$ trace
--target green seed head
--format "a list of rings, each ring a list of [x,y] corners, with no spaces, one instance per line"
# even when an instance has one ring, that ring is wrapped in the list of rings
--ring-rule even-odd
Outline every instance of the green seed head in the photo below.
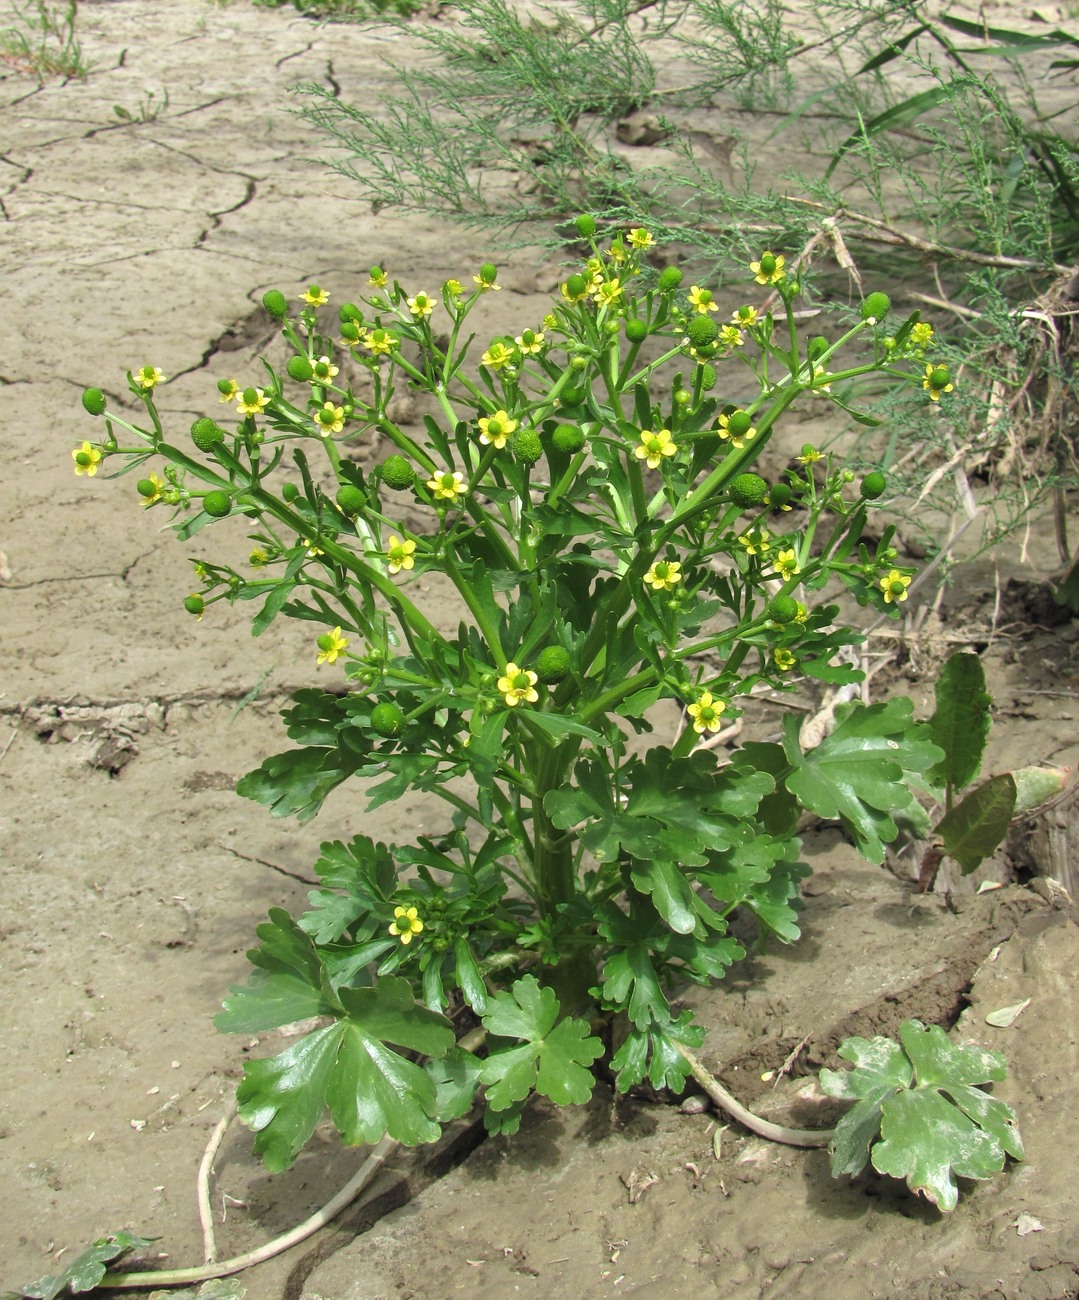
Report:
[[[572,297],[579,297],[585,294],[588,288],[588,284],[584,276],[578,273],[569,276],[566,283],[567,291]]]
[[[691,345],[697,348],[706,347],[715,341],[718,336],[719,330],[718,326],[711,316],[695,314],[689,325],[687,332]]]
[[[860,312],[863,319],[878,322],[886,317],[891,308],[891,302],[887,294],[878,291],[870,294],[861,305]]]
[[[192,594],[185,598],[183,603],[186,611],[195,616],[201,616],[205,609],[205,603],[203,597],[197,594]]]
[[[589,238],[595,234],[596,230],[596,221],[591,215],[583,214],[577,217],[574,224],[579,235],[585,238]]]
[[[360,514],[366,504],[365,494],[358,488],[350,484],[344,484],[338,490],[335,498],[338,505],[345,514],[354,516]]]
[[[265,309],[272,316],[278,319],[284,319],[288,311],[288,305],[284,294],[277,290],[270,290],[263,295],[262,302]]]
[[[202,503],[203,510],[208,514],[216,518],[227,516],[231,512],[232,504],[232,499],[228,492],[220,490],[215,490],[210,492],[203,498]]]
[[[567,424],[559,424],[554,430],[552,436],[552,444],[558,451],[571,454],[581,450],[585,446],[586,440],[584,433],[578,426]]]
[[[227,397],[231,395],[233,391],[233,386],[231,381],[223,379],[218,381],[216,386],[218,390],[222,395]]]
[[[348,302],[341,305],[338,310],[339,319],[342,324],[362,320],[362,311],[354,303]]]
[[[733,479],[728,488],[730,498],[733,503],[743,509],[750,509],[762,505],[768,493],[768,487],[766,481],[758,475],[753,473],[744,473]]]
[[[325,652],[333,650],[335,646],[335,639],[333,635],[329,633],[323,633],[318,636],[316,640],[317,648],[321,651]]]
[[[546,684],[551,685],[558,683],[567,676],[571,668],[571,659],[569,654],[562,646],[549,646],[541,652],[536,662],[536,671],[540,681]]]
[[[156,495],[157,489],[153,481],[149,479],[140,479],[136,485],[137,492],[142,496],[146,498],[151,498]]]
[[[312,378],[313,370],[309,359],[303,356],[295,355],[289,359],[286,368],[287,372],[291,378],[298,382],[305,382]]]
[[[630,342],[637,343],[642,342],[648,335],[648,326],[644,321],[637,319],[631,319],[626,321],[625,326],[625,333],[627,338]]]
[[[798,614],[798,602],[788,595],[781,595],[773,598],[766,607],[766,614],[774,622],[780,624],[786,624],[795,620]]]
[[[243,390],[242,397],[244,404],[248,406],[253,406],[257,405],[259,398],[257,390],[251,386]]]
[[[717,380],[717,372],[713,366],[706,364],[700,369],[701,377],[701,385],[702,391],[707,391],[714,387]]]
[[[90,387],[85,390],[82,395],[82,405],[89,414],[97,416],[102,414],[106,408],[106,399],[100,388]]]
[[[770,276],[775,272],[777,265],[775,256],[769,252],[765,252],[760,259],[760,269],[762,274],[766,276]]]
[[[533,428],[523,428],[515,435],[512,445],[514,454],[517,459],[529,465],[535,464],[542,457],[543,449],[539,436]]]
[[[672,266],[664,269],[658,278],[657,286],[660,291],[665,293],[677,289],[681,283],[683,278],[682,272],[678,267]]]
[[[400,734],[406,724],[406,717],[400,706],[393,702],[381,702],[374,707],[371,714],[371,726],[376,733],[384,737],[393,738]]]
[[[773,485],[769,491],[769,499],[771,504],[777,508],[781,508],[789,503],[793,495],[792,487],[785,483],[778,483]]]
[[[388,457],[381,467],[381,479],[390,488],[396,491],[404,491],[412,488],[415,481],[415,472],[404,456],[396,454]]]
[[[491,263],[485,263],[480,267],[479,274],[480,279],[483,284],[490,285],[495,284],[497,277],[497,269],[495,265]]]
[[[190,435],[194,444],[200,451],[208,452],[217,444],[224,440],[225,433],[216,422],[208,418],[204,417],[195,421],[191,426]]]
[[[746,412],[740,409],[733,412],[728,418],[728,430],[733,437],[743,437],[752,426],[752,417]]]
[[[875,500],[884,494],[887,486],[886,476],[881,471],[873,471],[865,476],[860,485],[860,493],[863,498],[869,500]]]
[[[941,390],[945,388],[950,381],[950,377],[947,367],[943,366],[938,366],[932,372],[930,376],[930,386],[935,389]]]

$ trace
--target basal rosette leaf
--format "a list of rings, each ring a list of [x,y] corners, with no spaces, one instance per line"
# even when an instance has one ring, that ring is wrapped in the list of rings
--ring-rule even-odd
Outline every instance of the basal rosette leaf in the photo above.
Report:
[[[138,1236],[125,1230],[109,1234],[93,1242],[70,1261],[59,1275],[46,1275],[14,1292],[5,1293],[4,1300],[8,1298],[26,1297],[30,1300],[56,1300],[66,1294],[77,1294],[92,1291],[100,1284],[106,1273],[106,1265],[116,1261],[133,1250],[142,1250],[151,1245],[158,1238]]]
[[[839,1120],[829,1147],[833,1177],[859,1174],[868,1162],[872,1146],[880,1134],[881,1108],[885,1100],[910,1085],[914,1070],[899,1044],[881,1037],[868,1040],[855,1037],[846,1040],[838,1049],[838,1055],[854,1063],[851,1071],[820,1070],[820,1080],[823,1091],[830,1096],[855,1102],[854,1106]]]
[[[499,1112],[520,1103],[534,1090],[561,1105],[587,1103],[595,1083],[589,1068],[602,1052],[602,1042],[589,1034],[589,1027],[586,1021],[570,1016],[558,1020],[559,1004],[553,989],[540,985],[533,976],[525,976],[491,999],[482,1023],[490,1036],[525,1040],[518,1046],[491,1051],[479,1076],[487,1088],[488,1107]]]
[[[610,1062],[616,1073],[616,1086],[619,1092],[625,1093],[645,1079],[656,1089],[668,1088],[676,1094],[682,1092],[691,1067],[677,1047],[678,1042],[691,1049],[699,1048],[704,1040],[704,1028],[693,1023],[692,1012],[686,1009],[676,1020],[663,1023],[652,1022],[646,1027],[638,1027],[631,1030]]]
[[[840,820],[851,834],[860,852],[871,862],[883,862],[884,844],[894,839],[898,831],[891,814],[914,801],[910,786],[942,758],[942,750],[930,739],[926,725],[913,720],[911,700],[899,698],[869,706],[854,705],[841,713],[835,730],[816,747],[803,753],[798,742],[798,721],[789,714],[785,720],[784,751],[793,770],[784,778],[788,790],[808,809],[825,818]]]

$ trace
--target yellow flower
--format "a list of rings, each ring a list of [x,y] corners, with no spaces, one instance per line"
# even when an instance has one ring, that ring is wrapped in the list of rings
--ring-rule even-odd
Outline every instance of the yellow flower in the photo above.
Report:
[[[134,375],[135,380],[139,387],[145,390],[152,390],[157,384],[165,381],[165,377],[159,368],[145,364]]]
[[[655,469],[659,467],[663,458],[676,455],[677,447],[673,440],[670,429],[662,429],[658,431],[642,430],[640,435],[641,445],[634,449],[634,455],[639,459],[646,461],[648,468]]]
[[[698,735],[707,732],[719,732],[721,725],[720,718],[726,707],[726,703],[722,700],[714,699],[710,692],[706,691],[701,694],[696,702],[688,706],[687,712],[693,720],[693,729]]]
[[[912,328],[909,335],[909,341],[913,347],[923,348],[929,344],[934,336],[934,332],[932,326],[927,323],[917,323]]]
[[[333,379],[339,372],[339,368],[332,364],[328,356],[320,356],[312,366],[313,378],[320,383],[324,383]]]
[[[698,313],[703,314],[719,311],[719,304],[715,302],[710,290],[693,285],[688,293],[689,301]]]
[[[435,303],[426,292],[421,291],[413,296],[406,299],[407,306],[414,317],[422,319],[430,316],[434,309]]]
[[[925,367],[925,377],[923,381],[923,388],[928,391],[931,400],[935,402],[939,401],[941,394],[953,392],[954,386],[949,377],[947,366],[934,366],[930,364]]]
[[[84,441],[80,448],[74,449],[71,454],[75,464],[75,472],[77,476],[85,475],[91,477],[96,475],[98,466],[103,458],[103,453],[97,448],[91,445],[88,441]]]
[[[644,582],[656,591],[671,590],[681,581],[681,566],[679,561],[655,561],[644,576]]]
[[[496,283],[497,273],[496,268],[491,264],[485,264],[481,269],[479,274],[473,275],[473,280],[481,293],[499,291],[502,287]]]
[[[796,551],[792,548],[780,550],[773,563],[773,572],[785,581],[801,572]]]
[[[482,444],[492,446],[499,450],[504,448],[510,434],[514,432],[518,426],[516,421],[510,418],[506,411],[498,410],[492,416],[479,419],[478,424],[481,431],[479,440]]]
[[[534,671],[521,669],[513,661],[506,664],[505,674],[498,679],[497,688],[503,695],[507,706],[514,707],[522,702],[533,703],[538,702],[539,696],[535,688],[539,676]]]
[[[825,455],[810,444],[804,444],[801,450],[801,454],[794,458],[797,462],[808,466],[825,459]]]
[[[653,237],[647,229],[638,227],[630,230],[627,236],[628,241],[633,248],[642,251],[649,249],[654,243]]]
[[[594,285],[592,293],[595,300],[600,306],[609,306],[613,303],[622,295],[623,288],[617,277]]]
[[[387,354],[399,344],[399,339],[389,331],[382,328],[377,328],[368,332],[363,339],[364,346],[374,355],[380,355]]]
[[[762,555],[770,549],[770,535],[768,529],[762,528],[749,530],[750,531],[738,537],[739,543],[743,545],[748,555],[753,556]]]
[[[425,483],[436,499],[455,501],[457,496],[465,492],[464,476],[462,472],[456,471],[444,471],[437,474]]]
[[[329,293],[323,290],[316,284],[313,284],[300,296],[300,300],[311,306],[316,307],[323,305],[329,300]]]
[[[893,568],[885,577],[881,579],[879,584],[884,596],[885,603],[901,603],[907,599],[909,594],[907,590],[912,580],[911,576],[904,574]]]
[[[555,329],[558,324],[557,318],[553,314],[549,313],[544,316],[542,323],[544,329]]]
[[[450,278],[444,282],[442,288],[444,293],[455,299],[460,299],[465,291],[460,281],[454,278]]]
[[[481,357],[481,364],[498,371],[514,358],[514,350],[503,342],[499,341],[494,341]]]
[[[148,507],[161,500],[164,493],[168,485],[153,472],[148,475],[147,482],[152,485],[153,490],[144,496],[143,501],[143,506]]]
[[[410,539],[402,541],[395,535],[391,534],[388,540],[387,560],[389,573],[393,575],[403,570],[411,570],[414,566],[414,553],[416,549],[416,542]]]
[[[220,394],[219,402],[223,403],[229,403],[235,399],[239,393],[239,387],[237,382],[233,379],[219,382],[218,387]]]
[[[424,929],[424,924],[418,915],[418,910],[415,906],[407,908],[400,906],[394,908],[395,919],[388,928],[390,934],[399,937],[402,944],[407,945],[411,942],[414,935],[421,933]]]
[[[732,315],[731,320],[734,325],[744,328],[750,328],[758,322],[758,312],[752,305],[746,305],[736,310]]]
[[[754,276],[756,282],[763,285],[778,284],[785,276],[785,259],[783,255],[776,255],[767,250],[761,256],[760,260],[750,263],[750,269]]]
[[[244,415],[259,415],[269,403],[270,399],[261,388],[247,387],[237,397],[237,410]]]
[[[335,406],[332,401],[327,401],[315,412],[315,426],[318,433],[324,437],[341,432],[344,427],[344,407]]]
[[[515,342],[523,355],[535,355],[541,353],[544,342],[544,332],[537,332],[526,328],[520,336],[515,337]]]
[[[810,385],[813,391],[822,392],[831,392],[831,382],[821,382],[829,380],[831,377],[824,367],[813,364]]]
[[[744,337],[742,331],[734,325],[726,324],[719,329],[718,341],[721,345],[729,348],[733,348],[743,346],[744,342]]]
[[[252,550],[249,555],[249,562],[253,567],[258,568],[265,567],[269,561],[268,553],[261,547]]]
[[[341,325],[342,336],[338,341],[341,346],[348,348],[357,347],[364,343],[368,334],[368,327],[358,325],[354,322],[346,322]]]
[[[585,276],[580,275],[560,284],[560,294],[567,303],[574,304],[581,302],[589,296],[590,286]],[[581,287],[578,287],[578,280]]]
[[[797,608],[797,612],[793,621],[803,625],[806,623],[808,616],[808,609],[806,605],[800,602],[796,602]]]
[[[789,649],[782,648],[776,648],[773,652],[773,658],[775,665],[779,671],[787,671],[793,668],[796,663],[795,657]]]
[[[381,267],[376,265],[370,268],[370,275],[368,284],[376,288],[385,288],[388,283],[388,277],[385,271]]]
[[[727,414],[720,413],[717,420],[717,429],[719,437],[723,440],[729,439],[734,448],[741,449],[746,441],[752,440],[756,435],[756,430],[752,422],[752,418],[745,410],[737,409]]]
[[[334,628],[332,632],[320,635],[317,639],[318,650],[317,663],[320,665],[324,663],[332,664],[346,648],[350,642],[342,635],[342,628],[339,626]]]

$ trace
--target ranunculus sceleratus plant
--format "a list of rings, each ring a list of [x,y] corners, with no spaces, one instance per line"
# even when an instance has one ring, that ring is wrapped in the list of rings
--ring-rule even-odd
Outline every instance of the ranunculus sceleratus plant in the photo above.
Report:
[[[724,322],[711,291],[647,264],[653,237],[638,227],[598,243],[593,220],[580,219],[593,255],[566,279],[547,315],[505,338],[482,332],[489,296],[499,290],[494,266],[440,287],[398,283],[376,266],[364,296],[335,310],[317,284],[292,305],[276,290],[262,300],[294,351],[282,374],[222,379],[216,415],[195,421],[189,439],[167,436],[154,404],[161,370],[149,364],[128,375],[149,427],[108,411],[99,389],[83,396],[106,436],[73,452],[76,473],[144,467],[137,492],[188,541],[221,518],[245,518],[253,546],[247,566],[200,557],[187,609],[200,618],[218,601],[256,601],[256,636],[279,614],[311,622],[311,661],[331,680],[297,692],[283,719],[294,747],[267,759],[237,787],[277,815],[311,819],[332,789],[358,777],[369,809],[420,793],[447,806],[441,833],[385,845],[364,834],[322,845],[310,910],[297,920],[276,909],[259,929],[250,981],[234,989],[216,1023],[224,1030],[252,1034],[317,1016],[320,1024],[273,1057],[246,1062],[237,1102],[270,1169],[290,1166],[327,1107],[345,1142],[430,1142],[482,1092],[490,1129],[511,1133],[534,1090],[560,1104],[586,1102],[602,1055],[623,1091],[642,1081],[681,1090],[703,1031],[670,997],[687,979],[709,985],[746,953],[728,926],[736,908],[784,942],[798,938],[799,811],[840,819],[866,858],[878,862],[921,775],[941,756],[905,699],[848,707],[823,743],[804,749],[791,714],[781,743],[748,743],[727,752],[703,744],[736,719],[753,690],[788,691],[807,677],[838,686],[860,675],[838,652],[860,640],[823,593],[841,584],[862,604],[896,614],[911,582],[884,527],[880,542],[862,543],[869,508],[887,489],[881,473],[855,476],[810,444],[771,482],[751,468],[800,398],[827,399],[870,424],[850,403],[859,378],[920,386],[933,404],[953,387],[946,369],[925,361],[932,330],[913,316],[888,333],[889,299],[873,292],[832,340],[798,335],[799,268],[766,250],[743,271],[748,302]],[[396,423],[391,399],[404,388],[428,397],[422,428]],[[395,450],[369,469],[353,461],[381,438]]]

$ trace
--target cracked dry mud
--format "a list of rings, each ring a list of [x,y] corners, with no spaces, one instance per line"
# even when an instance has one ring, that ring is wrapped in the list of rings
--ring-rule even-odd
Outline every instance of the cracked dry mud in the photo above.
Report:
[[[381,56],[407,57],[407,39],[394,31],[318,28],[289,12],[134,0],[87,1],[78,16],[92,76],[44,87],[0,71],[0,254],[7,307],[0,351],[0,627],[0,865],[4,879],[0,984],[5,1023],[0,1143],[6,1210],[0,1218],[0,1286],[52,1272],[75,1245],[122,1226],[161,1238],[151,1253],[174,1267],[202,1261],[193,1182],[199,1159],[247,1053],[277,1050],[278,1041],[223,1038],[209,1024],[228,985],[246,976],[243,953],[268,906],[300,908],[319,839],[437,825],[438,812],[419,799],[367,818],[339,791],[314,828],[283,824],[231,793],[234,780],[282,743],[276,712],[290,690],[315,680],[308,628],[278,624],[252,641],[241,608],[190,621],[179,604],[191,581],[186,555],[120,486],[72,476],[69,447],[94,431],[77,398],[93,382],[122,404],[124,369],[152,362],[168,374],[160,406],[181,427],[203,412],[218,378],[250,373],[274,335],[256,304],[268,286],[295,293],[313,279],[347,294],[376,260],[417,285],[470,271],[490,251],[458,230],[366,210],[346,183],[312,160],[319,146],[286,108],[289,83],[319,79],[372,102],[389,79]],[[1079,932],[1068,910],[1021,886],[947,902],[860,862],[831,829],[807,836],[808,881],[803,942],[747,961],[720,990],[690,997],[711,1029],[707,1057],[731,1088],[760,1110],[804,1125],[830,1122],[807,1079],[845,1033],[890,1032],[904,1015],[949,1023],[1009,1055],[1012,1076],[999,1092],[1018,1107],[1029,1159],[969,1193],[947,1221],[885,1180],[833,1183],[823,1154],[771,1147],[730,1126],[715,1144],[715,1116],[598,1090],[591,1106],[574,1114],[533,1107],[518,1138],[480,1143],[470,1129],[383,1171],[369,1200],[312,1241],[244,1276],[252,1300],[371,1300],[375,1297],[698,1297],[1071,1297],[1079,1286],[1074,1147],[1079,1061],[1073,984]],[[988,635],[994,576],[973,567],[944,605],[945,630],[984,647],[999,714],[990,766],[1075,759],[1075,623],[1046,631],[1012,617],[1009,635]],[[214,1202],[223,1254],[240,1253],[300,1221],[348,1180],[361,1158],[322,1129],[291,1173],[270,1179],[251,1156],[249,1133],[234,1125],[218,1159]],[[525,254],[504,263],[491,331],[533,320],[558,273]],[[925,709],[939,657],[923,639],[908,646],[895,684]],[[155,121],[120,124],[112,105],[135,110],[149,90],[170,103]],[[1030,997],[1031,1004],[1010,1030],[988,1028],[985,1012]],[[763,1084],[807,1034],[791,1080]],[[1036,584],[1004,554],[1003,572]],[[1044,1230],[1019,1235],[1024,1212]]]

